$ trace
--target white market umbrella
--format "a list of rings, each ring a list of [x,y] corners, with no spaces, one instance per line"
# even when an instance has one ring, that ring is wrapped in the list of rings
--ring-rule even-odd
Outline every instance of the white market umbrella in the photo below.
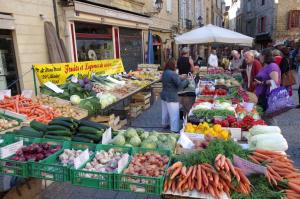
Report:
[[[176,44],[200,44],[215,43],[234,44],[244,46],[252,46],[253,40],[253,38],[233,31],[209,24],[209,25],[204,26],[183,34],[179,36],[175,37],[175,40]]]

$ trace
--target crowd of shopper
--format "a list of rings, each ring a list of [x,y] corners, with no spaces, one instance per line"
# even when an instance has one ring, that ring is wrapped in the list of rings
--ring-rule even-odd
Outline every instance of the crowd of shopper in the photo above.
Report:
[[[290,49],[284,46],[281,46],[277,48],[268,48],[264,49],[259,52],[255,50],[246,50],[240,51],[234,50],[230,53],[232,58],[227,69],[233,73],[241,73],[243,80],[243,88],[249,92],[255,93],[258,99],[258,103],[265,111],[268,107],[268,103],[267,101],[271,86],[275,87],[284,86],[291,96],[292,94],[292,86],[296,84],[296,78],[297,74],[300,74],[300,48]],[[195,72],[199,58],[194,62],[189,53],[189,48],[186,47],[181,50],[181,54],[178,60],[172,59],[168,60],[164,68],[164,72],[162,76],[162,83],[163,87],[161,95],[162,103],[162,122],[164,126],[174,132],[179,132],[179,103],[178,92],[182,89],[188,86],[189,82],[187,79],[189,74]],[[216,50],[212,49],[207,61],[207,67],[218,67],[218,58]],[[300,85],[298,90],[299,100],[299,104],[296,108],[300,108]]]

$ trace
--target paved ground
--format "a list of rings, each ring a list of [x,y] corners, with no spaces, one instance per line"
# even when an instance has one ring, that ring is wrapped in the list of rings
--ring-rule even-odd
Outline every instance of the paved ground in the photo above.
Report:
[[[54,183],[42,193],[42,199],[86,199],[90,198],[109,199],[157,199],[161,197],[155,196],[150,196],[131,193],[108,191],[87,188],[75,187],[67,183]],[[275,118],[278,124],[281,128],[284,135],[288,142],[289,146],[288,153],[295,162],[296,166],[300,169],[300,119],[300,109],[293,109]],[[161,130],[161,123],[160,125],[161,118],[161,110],[160,101],[156,101],[150,109],[133,121],[131,125],[136,127],[140,127]],[[298,101],[298,97],[294,95],[296,103]],[[295,95],[296,94],[297,90],[294,90]]]

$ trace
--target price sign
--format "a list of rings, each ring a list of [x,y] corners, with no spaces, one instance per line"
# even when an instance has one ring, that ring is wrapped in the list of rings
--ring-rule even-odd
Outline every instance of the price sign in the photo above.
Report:
[[[111,127],[110,127],[103,133],[102,138],[102,144],[108,144],[109,142],[112,138],[112,136]]]
[[[118,173],[121,173],[123,169],[127,166],[128,162],[129,156],[128,154],[123,154],[123,156],[118,162],[118,170],[117,168]]]
[[[81,153],[78,157],[74,159],[74,165],[75,169],[78,169],[79,168],[89,160],[89,150],[87,149]]]
[[[44,85],[48,87],[50,89],[57,93],[62,93],[65,91],[61,89],[59,87],[53,83],[48,81],[49,82],[44,83]]]
[[[16,153],[17,151],[18,150],[23,147],[23,140],[21,140],[12,144],[10,144],[4,147],[0,148],[0,154],[1,158],[6,158]]]

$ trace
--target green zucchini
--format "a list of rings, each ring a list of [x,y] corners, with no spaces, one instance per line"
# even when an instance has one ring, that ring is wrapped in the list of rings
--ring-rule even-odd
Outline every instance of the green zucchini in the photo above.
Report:
[[[55,119],[51,121],[50,120],[49,125],[58,125],[66,127],[70,129],[74,129],[75,127],[73,123],[67,122],[68,121],[58,120]]]
[[[47,131],[63,130],[69,130],[69,131],[71,130],[67,127],[60,125],[50,125],[47,127]]]
[[[34,120],[30,122],[30,127],[38,131],[43,131],[43,132],[47,130],[47,125],[46,125],[43,123],[39,122],[35,120]]]
[[[84,126],[80,126],[78,130],[80,132],[78,133],[91,134],[101,134],[101,135],[103,134],[103,130],[100,130],[96,128]]]
[[[81,137],[91,139],[95,141],[95,142],[99,142],[101,140],[102,136],[98,136],[94,134],[84,134],[80,133],[75,135],[77,136],[75,137]]]
[[[36,131],[32,131],[20,129],[20,130],[15,131],[15,134],[24,136],[28,137],[32,137],[39,138],[43,137],[44,134],[41,132]]]
[[[71,141],[72,139],[69,137],[63,136],[49,135],[45,135],[44,138],[52,139],[61,140]]]
[[[95,142],[91,139],[80,137],[76,136],[72,138],[72,141],[80,142],[93,143]]]
[[[70,131],[62,130],[58,130],[54,131],[49,131],[45,132],[46,135],[50,135],[65,136],[70,136],[68,137],[72,136],[72,133]]]
[[[84,126],[96,128],[100,130],[102,129],[106,130],[105,129],[109,128],[108,126],[103,124],[97,123],[91,121],[85,120],[81,120],[80,122],[80,126]]]

